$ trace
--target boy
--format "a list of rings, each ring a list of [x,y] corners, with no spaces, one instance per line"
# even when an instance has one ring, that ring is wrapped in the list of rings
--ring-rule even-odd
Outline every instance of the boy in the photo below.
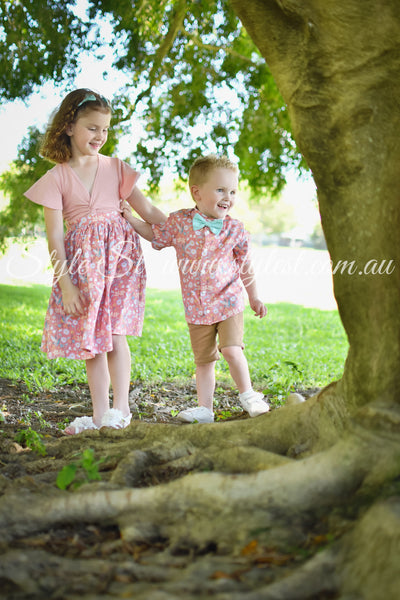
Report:
[[[263,318],[268,310],[258,296],[252,267],[249,257],[249,236],[241,222],[230,217],[228,213],[235,203],[238,187],[238,170],[236,165],[224,156],[207,155],[198,159],[192,165],[189,175],[189,188],[196,206],[192,209],[183,209],[170,214],[165,223],[152,226],[134,217],[129,208],[124,209],[124,215],[138,233],[151,242],[153,247],[159,250],[168,246],[175,247],[178,263],[185,314],[188,325],[196,367],[196,384],[199,406],[181,411],[177,417],[187,422],[209,423],[214,421],[213,400],[215,385],[215,364],[220,352],[227,361],[231,375],[239,391],[239,399],[243,408],[253,417],[268,412],[269,406],[263,399],[263,394],[253,391],[247,361],[243,352],[243,319],[244,301],[241,280],[246,290],[250,305],[256,316]]]

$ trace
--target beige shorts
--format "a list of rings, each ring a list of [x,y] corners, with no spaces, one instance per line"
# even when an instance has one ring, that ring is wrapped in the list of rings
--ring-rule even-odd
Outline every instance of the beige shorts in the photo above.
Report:
[[[243,342],[244,324],[243,313],[238,314],[223,321],[208,325],[201,325],[188,323],[190,338],[195,361],[196,365],[200,365],[215,361],[219,359],[219,351],[223,348],[229,346],[240,346],[243,350],[244,346]],[[219,343],[217,346],[217,334]]]

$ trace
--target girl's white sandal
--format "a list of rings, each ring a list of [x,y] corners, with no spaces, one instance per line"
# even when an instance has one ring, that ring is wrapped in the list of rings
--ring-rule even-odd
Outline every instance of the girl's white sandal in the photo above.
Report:
[[[80,433],[86,430],[98,429],[94,423],[92,417],[86,416],[78,417],[73,420],[64,430],[64,434],[69,435],[75,435]]]
[[[108,427],[116,429],[121,429],[125,428],[129,425],[131,421],[132,415],[131,413],[124,417],[122,411],[112,408],[107,411],[102,418],[101,427]]]

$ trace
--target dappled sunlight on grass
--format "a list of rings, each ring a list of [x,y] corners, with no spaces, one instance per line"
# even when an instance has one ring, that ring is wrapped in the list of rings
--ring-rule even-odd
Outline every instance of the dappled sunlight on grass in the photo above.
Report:
[[[245,329],[246,355],[248,359],[253,379],[260,385],[269,390],[279,387],[313,388],[322,386],[341,377],[348,348],[346,336],[337,311],[326,311],[289,304],[275,304],[270,306],[267,317],[261,321],[253,317],[249,308],[246,312]]]
[[[280,400],[292,387],[308,389],[328,384],[332,380],[340,378],[347,352],[347,341],[337,311],[328,311],[281,303],[270,305],[267,318],[261,320],[254,317],[249,307],[245,312],[245,352],[249,363],[252,379],[256,387],[276,396]],[[65,359],[48,360],[40,350],[42,330],[50,289],[44,286],[20,287],[0,285],[0,313],[3,325],[0,335],[0,377],[25,381],[33,389],[50,389],[67,383],[76,384],[86,383],[85,362]],[[157,291],[149,289],[147,295],[143,335],[139,338],[128,338],[132,356],[132,380],[155,382],[192,379],[194,372],[194,363],[191,351],[188,329],[185,321],[180,291],[176,290]],[[221,383],[232,384],[226,362],[220,359],[217,364],[217,380]]]

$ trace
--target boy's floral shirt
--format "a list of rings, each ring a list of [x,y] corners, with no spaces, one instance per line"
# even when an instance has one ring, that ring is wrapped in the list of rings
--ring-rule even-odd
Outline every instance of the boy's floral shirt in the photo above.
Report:
[[[241,222],[226,215],[220,235],[213,234],[207,226],[194,232],[192,224],[194,214],[200,211],[194,209],[184,209],[171,213],[164,225],[152,225],[154,237],[151,245],[158,250],[172,245],[176,252],[186,319],[188,323],[201,324],[210,324],[222,321],[243,311],[244,305],[243,288],[240,277],[240,269],[247,259],[249,251],[249,236]]]

